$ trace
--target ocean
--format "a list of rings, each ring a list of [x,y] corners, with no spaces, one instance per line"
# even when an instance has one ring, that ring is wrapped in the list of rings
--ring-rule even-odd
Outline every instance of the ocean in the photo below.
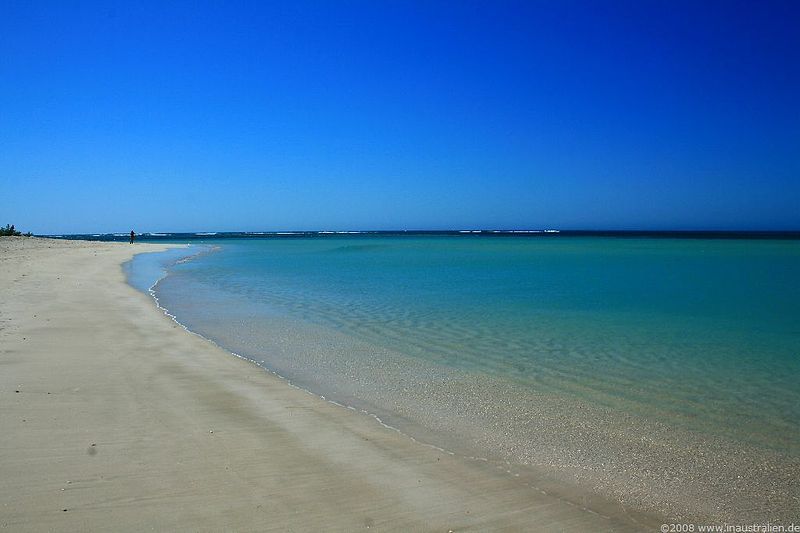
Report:
[[[464,233],[441,235],[320,235],[223,238],[206,235],[187,250],[138,255],[127,267],[130,282],[144,291],[151,288],[160,305],[190,330],[324,398],[362,411],[424,443],[479,460],[493,461],[508,472],[602,493],[631,507],[675,516],[735,519],[745,496],[752,516],[775,520],[798,513],[800,457],[800,241],[792,239],[741,239],[591,236],[550,234],[489,236]]]

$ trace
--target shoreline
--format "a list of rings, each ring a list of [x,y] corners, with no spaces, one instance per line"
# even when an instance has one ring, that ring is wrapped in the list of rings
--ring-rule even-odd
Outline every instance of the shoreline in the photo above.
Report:
[[[584,505],[542,493],[489,464],[473,463],[418,443],[360,413],[338,406],[291,385],[245,359],[238,359],[198,335],[189,335],[154,305],[150,298],[127,284],[120,265],[135,253],[167,249],[165,245],[105,243],[15,238],[0,240],[3,304],[0,314],[0,393],[3,399],[0,474],[0,528],[22,530],[129,529],[219,530],[225,528],[247,529],[402,530],[522,529],[527,530],[641,530],[659,526],[659,518],[627,511],[610,503],[598,515],[597,502]]]
[[[178,293],[160,307],[185,329],[221,347],[226,352],[260,366],[288,383],[334,404],[361,412],[417,441],[468,460],[483,461],[511,475],[521,477],[535,489],[561,495],[571,502],[580,502],[593,497],[622,502],[623,509],[671,517],[682,523],[792,522],[796,515],[792,501],[797,501],[797,458],[769,449],[648,419],[634,414],[557,395],[529,391],[491,377],[429,367],[399,353],[382,354],[379,347],[357,343],[318,324],[302,326],[294,319],[276,316],[258,324],[260,334],[253,345],[247,334],[255,325],[246,326],[236,335],[215,336],[221,329],[236,327],[225,322],[210,330],[208,322],[184,322],[180,319],[193,316],[189,308],[207,309],[211,303]],[[342,349],[374,355],[376,368],[354,375],[354,365],[340,362],[350,358]],[[307,369],[326,369],[323,379]],[[361,387],[364,375],[371,377],[370,388]],[[373,367],[366,357],[356,356],[352,359]],[[429,379],[415,382],[410,376],[425,376]],[[409,387],[415,394],[402,394],[402,387]],[[595,507],[607,509],[607,502]],[[427,387],[431,379],[437,386]]]
[[[348,410],[371,419],[385,429],[394,432],[416,444],[470,463],[483,463],[508,475],[519,478],[522,485],[539,493],[565,501],[570,505],[577,505],[584,511],[595,514],[607,521],[614,518],[592,508],[611,509],[617,506],[617,502],[612,503],[598,493],[575,485],[549,472],[526,465],[512,463],[496,454],[479,454],[485,451],[458,444],[451,439],[439,439],[442,435],[401,414],[386,411],[365,400],[351,396],[343,397],[334,393],[322,392],[319,388],[287,375],[252,357],[229,349],[215,340],[191,329],[161,304],[156,293],[156,286],[170,274],[166,271],[146,290],[158,310],[189,334],[198,337],[226,354],[250,364],[270,374],[290,387],[336,407]],[[667,518],[654,519],[660,513],[641,509],[620,501],[618,509],[613,509],[611,515],[620,511],[638,525],[642,525],[634,516],[654,526]],[[178,262],[190,261],[201,255],[220,251],[216,246],[213,250],[201,250],[176,260]],[[123,268],[131,262],[125,262]]]

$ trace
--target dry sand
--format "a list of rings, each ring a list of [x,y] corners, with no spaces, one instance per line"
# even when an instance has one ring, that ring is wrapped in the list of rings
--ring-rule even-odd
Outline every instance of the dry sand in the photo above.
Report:
[[[373,418],[328,403],[191,334],[163,315],[149,298],[126,284],[120,265],[135,253],[165,249],[164,245],[83,242],[29,238],[0,238],[0,528],[16,531],[141,530],[174,531],[338,531],[379,530],[414,531],[656,530],[659,519],[627,514],[623,508],[596,500],[552,496],[490,465],[442,453],[378,424]]]

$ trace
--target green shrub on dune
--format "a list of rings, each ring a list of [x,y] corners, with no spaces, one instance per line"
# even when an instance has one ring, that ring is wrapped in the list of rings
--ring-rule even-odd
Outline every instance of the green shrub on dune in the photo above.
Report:
[[[0,227],[0,236],[21,236],[22,234],[20,231],[16,230],[14,225],[7,224],[5,227]],[[27,236],[32,236],[32,233],[29,232],[24,235]]]

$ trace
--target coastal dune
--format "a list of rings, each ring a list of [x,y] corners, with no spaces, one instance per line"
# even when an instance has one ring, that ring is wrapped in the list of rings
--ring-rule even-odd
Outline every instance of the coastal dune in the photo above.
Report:
[[[120,265],[135,253],[164,250],[169,245],[108,243],[5,237],[0,240],[0,470],[0,528],[16,531],[137,530],[338,530],[460,531],[465,530],[649,530],[661,523],[650,517],[628,514],[622,506],[556,496],[489,463],[462,458],[412,440],[364,414],[329,403],[188,332],[159,310],[151,299],[127,285]]]

